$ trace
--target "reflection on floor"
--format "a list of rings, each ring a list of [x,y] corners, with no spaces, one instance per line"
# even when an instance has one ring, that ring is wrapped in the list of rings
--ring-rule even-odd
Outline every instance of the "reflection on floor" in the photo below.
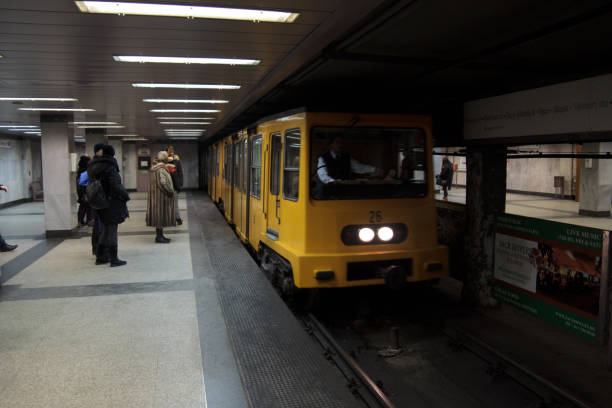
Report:
[[[508,193],[506,196],[506,213],[535,218],[577,225],[605,230],[612,230],[612,217],[590,217],[579,215],[579,202],[565,199],[558,199],[533,195]],[[466,198],[466,188],[454,187],[448,193],[448,201],[454,203],[465,204]],[[440,201],[443,196],[438,190],[435,198]]]

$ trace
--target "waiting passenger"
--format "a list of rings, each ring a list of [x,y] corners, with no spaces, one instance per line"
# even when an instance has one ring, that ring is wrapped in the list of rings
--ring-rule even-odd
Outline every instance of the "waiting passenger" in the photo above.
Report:
[[[97,252],[98,245],[103,228],[103,225],[97,210],[93,210],[94,220],[91,241],[93,254],[97,256],[98,250]],[[97,157],[101,157],[103,154],[104,143],[98,143],[94,145],[94,159]],[[89,183],[89,177],[87,172],[87,181],[84,176],[80,182],[83,183],[86,187]],[[88,169],[91,164],[91,160],[88,165]],[[107,256],[102,259],[109,257]]]
[[[77,202],[79,203],[78,214],[78,222],[80,226],[88,225],[93,226],[93,210],[87,201],[86,192],[86,188],[88,184],[87,167],[91,159],[87,154],[80,157],[78,165],[76,180],[77,184]]]
[[[110,262],[111,267],[124,265],[128,262],[119,259],[117,255],[118,249],[118,238],[117,236],[118,224],[122,223],[129,215],[126,202],[130,200],[129,194],[122,184],[120,176],[116,168],[116,161],[114,157],[115,152],[112,146],[104,145],[102,156],[96,156],[91,162],[88,168],[88,173],[90,180],[99,179],[105,193],[109,200],[109,207],[97,211],[99,217],[103,225],[102,232],[97,249],[97,254],[96,265]],[[107,249],[110,256],[107,255]]]
[[[146,225],[152,227],[156,227],[156,243],[169,243],[170,239],[166,238],[163,234],[163,227],[176,226],[175,199],[175,192],[171,175],[167,169],[168,153],[164,151],[160,151],[157,156],[157,160],[154,163],[149,172],[149,187],[146,218]]]
[[[11,245],[6,242],[2,237],[0,234],[0,251],[2,252],[6,252],[11,251],[17,248],[18,245]],[[8,192],[8,188],[4,185],[0,185],[0,190],[2,190],[6,192]]]
[[[182,165],[179,156],[174,151],[174,146],[169,146],[167,150],[168,154],[168,159],[167,168],[171,175],[172,180],[175,192],[175,209],[176,213],[175,215],[177,224],[182,226],[182,221],[179,208],[178,201],[178,195],[183,185],[183,174]]]
[[[443,190],[443,200],[448,202],[448,188],[452,181],[451,176],[452,178],[452,169],[450,161],[447,157],[444,157],[442,163],[441,169],[439,177],[440,181],[440,185],[442,186]]]
[[[361,163],[346,154],[344,148],[345,144],[344,137],[337,136],[332,139],[328,152],[320,156],[317,161],[317,183],[315,190],[319,196],[323,195],[323,185],[353,179],[352,174],[369,175],[374,175],[382,177],[384,173],[382,169],[379,169],[374,166]]]

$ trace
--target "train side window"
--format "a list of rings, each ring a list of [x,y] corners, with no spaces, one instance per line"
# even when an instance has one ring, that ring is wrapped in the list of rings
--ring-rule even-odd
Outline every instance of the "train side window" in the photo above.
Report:
[[[282,145],[281,138],[281,134],[272,134],[271,149],[271,160],[270,183],[270,195],[279,195],[280,189],[280,166]]]
[[[293,129],[285,131],[285,148],[283,182],[283,198],[297,202],[299,190],[299,172],[300,150],[301,145],[300,138],[300,129]]]
[[[260,198],[261,180],[261,170],[262,148],[262,136],[260,135],[253,139],[252,146],[251,155],[251,179],[250,177],[251,187],[250,185],[251,196],[255,197],[258,199]]]

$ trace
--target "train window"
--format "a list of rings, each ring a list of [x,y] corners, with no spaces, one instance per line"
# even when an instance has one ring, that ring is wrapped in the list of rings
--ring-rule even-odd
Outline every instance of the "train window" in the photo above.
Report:
[[[250,188],[251,196],[255,197],[258,199],[260,198],[261,182],[261,170],[262,148],[262,137],[261,135],[254,138],[252,143],[251,158],[251,176],[250,180],[251,184]]]
[[[279,195],[280,189],[280,167],[282,146],[281,135],[280,133],[278,134],[273,134],[271,142],[271,154],[270,187],[270,195]]]
[[[239,164],[240,156],[238,151],[239,149],[239,144],[233,144],[232,146],[233,168],[233,179],[232,183],[234,188],[239,188],[240,184],[240,180],[239,178],[240,174],[239,170],[240,162]]]
[[[283,185],[283,194],[284,198],[295,201],[298,199],[299,185],[299,171],[300,149],[300,129],[293,129],[285,132],[285,151],[284,162]]]
[[[248,172],[247,168],[248,158],[248,139],[244,139],[242,146],[242,157],[243,157],[241,166],[242,172],[242,190],[245,194],[247,191],[247,178]]]
[[[312,182],[311,197],[318,200],[423,197],[427,194],[427,179],[426,134],[422,129],[408,128],[330,127],[313,127],[311,131],[311,178]]]

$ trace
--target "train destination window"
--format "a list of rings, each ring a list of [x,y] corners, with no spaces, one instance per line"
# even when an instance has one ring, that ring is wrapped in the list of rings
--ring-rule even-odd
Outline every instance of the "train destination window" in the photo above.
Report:
[[[270,185],[270,195],[279,195],[280,189],[280,167],[282,144],[281,138],[281,134],[272,134],[271,145],[271,150]]]
[[[285,132],[285,151],[284,162],[283,185],[283,197],[290,200],[297,201],[298,197],[299,183],[299,171],[300,149],[300,129],[293,129]]]
[[[252,196],[258,199],[260,198],[261,180],[261,170],[262,148],[262,137],[261,135],[254,138],[253,139],[251,151],[251,164],[250,191]]]
[[[422,129],[409,128],[337,127],[313,127],[311,131],[311,198],[320,200],[424,197],[427,193],[427,181],[426,135]]]

